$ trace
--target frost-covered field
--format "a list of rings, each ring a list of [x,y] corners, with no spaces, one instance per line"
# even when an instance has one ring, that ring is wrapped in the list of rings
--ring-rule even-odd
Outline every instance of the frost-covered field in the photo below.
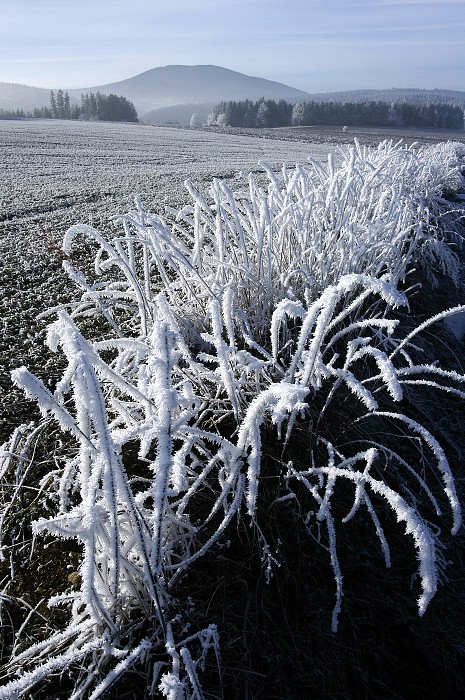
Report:
[[[335,147],[322,144],[298,143],[198,131],[125,124],[83,123],[60,121],[0,121],[0,255],[1,277],[0,314],[0,384],[6,392],[10,389],[9,373],[12,363],[35,363],[35,355],[42,352],[35,343],[36,315],[55,300],[68,298],[69,285],[61,270],[61,240],[68,226],[81,222],[112,230],[111,217],[126,213],[133,205],[134,195],[139,195],[145,206],[153,211],[163,211],[165,206],[178,206],[186,199],[185,178],[203,186],[216,177],[238,182],[238,171],[260,171],[259,160],[265,160],[278,169],[283,164],[305,161],[308,156],[323,160]],[[15,395],[12,403],[4,393],[0,417],[0,440],[15,423],[14,414],[22,410]]]
[[[133,207],[110,228],[108,219],[97,220],[91,199],[103,209],[112,187],[81,191],[77,206],[86,208],[89,221],[69,227],[60,250],[52,236],[36,255],[32,244],[20,250],[30,268],[14,265],[13,233],[9,230],[10,289],[40,274],[42,288],[27,291],[43,307],[66,297],[67,287],[55,290],[61,259],[75,301],[50,310],[45,345],[20,321],[33,363],[13,370],[13,381],[40,409],[42,418],[17,427],[0,451],[3,501],[0,520],[1,572],[6,665],[0,700],[55,697],[76,700],[163,697],[174,700],[233,697],[368,697],[376,686],[387,697],[410,697],[380,662],[363,664],[365,679],[338,683],[339,658],[355,646],[349,665],[353,670],[357,644],[385,660],[385,636],[376,649],[369,636],[355,634],[360,618],[349,602],[355,598],[376,626],[391,617],[414,626],[414,607],[422,618],[456,563],[449,556],[452,541],[462,531],[462,425],[456,409],[465,400],[465,373],[458,343],[437,330],[441,320],[465,307],[444,310],[435,283],[463,294],[461,262],[465,145],[455,142],[417,149],[385,142],[369,149],[356,142],[336,153],[289,159],[289,142],[276,163],[278,143],[236,139],[242,149],[256,147],[255,157],[272,161],[261,171],[238,180],[223,155],[217,174],[205,165],[207,146],[230,149],[230,139],[195,131],[196,154],[186,131],[166,133],[178,157],[170,191],[141,192]],[[3,314],[10,320],[25,298],[24,291],[6,294]],[[175,207],[181,169],[189,190]],[[10,364],[19,358],[10,333]],[[392,570],[391,589],[379,571]],[[434,625],[427,636],[429,645],[437,643]],[[240,169],[255,169],[241,154]],[[423,304],[414,300],[424,281]],[[29,569],[35,582],[23,591]],[[81,178],[79,148],[73,156]],[[352,586],[363,567],[362,586]],[[391,601],[393,582],[401,591]],[[328,662],[324,649],[339,657]],[[172,207],[160,214],[160,201]],[[63,198],[64,211],[74,205]]]

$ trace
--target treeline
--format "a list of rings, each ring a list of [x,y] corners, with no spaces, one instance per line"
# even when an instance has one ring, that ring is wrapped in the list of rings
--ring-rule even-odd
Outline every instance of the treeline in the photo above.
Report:
[[[138,115],[133,103],[123,96],[116,96],[115,94],[103,95],[98,92],[96,94],[92,93],[81,95],[81,118],[92,120],[117,121],[138,122]]]
[[[325,102],[308,101],[292,104],[282,100],[277,101],[261,99],[256,102],[249,100],[220,102],[208,115],[207,124],[237,127],[265,127],[327,125],[368,126],[393,126],[464,129],[464,112],[462,108],[446,104],[428,104],[390,103],[379,101],[353,103]]]
[[[0,118],[36,118],[97,121],[113,121],[138,122],[138,115],[133,103],[123,96],[118,96],[114,94],[104,95],[100,93],[86,93],[81,95],[81,104],[71,104],[68,92],[59,89],[57,92],[51,91],[50,96],[50,106],[37,108],[27,111],[22,109],[12,110],[6,110],[0,109]]]
[[[465,91],[459,91],[436,89],[431,90],[416,88],[392,88],[388,89],[364,89],[347,91],[314,93],[308,98],[318,102],[338,102],[342,103],[353,102],[358,103],[376,101],[385,102],[389,104],[395,103],[424,104],[446,104],[465,108]]]
[[[287,126],[292,123],[292,116],[294,105],[282,99],[277,102],[271,99],[267,100],[261,99],[255,103],[248,99],[243,101],[224,101],[219,103],[209,114],[207,120],[207,125],[212,125],[217,124],[222,126],[241,127],[272,127]]]

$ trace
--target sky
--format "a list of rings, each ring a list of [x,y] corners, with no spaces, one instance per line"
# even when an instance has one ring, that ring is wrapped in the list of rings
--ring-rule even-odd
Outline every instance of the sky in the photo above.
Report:
[[[275,80],[311,93],[370,88],[408,87],[465,90],[465,0],[235,0],[0,0],[0,82],[13,82],[51,89],[93,87],[119,81],[159,66],[213,64],[253,76]]]

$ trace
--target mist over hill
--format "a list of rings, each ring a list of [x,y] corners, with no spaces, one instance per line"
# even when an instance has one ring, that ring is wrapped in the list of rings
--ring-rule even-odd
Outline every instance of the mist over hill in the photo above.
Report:
[[[0,82],[0,109],[7,111],[21,109],[25,111],[29,111],[35,108],[50,107],[50,89],[29,86],[21,84]],[[78,99],[70,96],[70,103],[77,103]]]

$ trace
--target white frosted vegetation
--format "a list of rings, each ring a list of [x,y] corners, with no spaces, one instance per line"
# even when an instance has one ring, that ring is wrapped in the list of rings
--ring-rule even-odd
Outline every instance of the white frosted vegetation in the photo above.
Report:
[[[457,262],[437,222],[443,193],[460,187],[459,162],[465,151],[458,143],[416,151],[386,142],[373,149],[356,144],[322,165],[313,161],[275,173],[267,164],[268,185],[264,187],[250,174],[242,192],[217,179],[204,194],[187,181],[191,204],[161,215],[146,211],[138,198],[134,210],[121,217],[121,232],[109,240],[90,225],[71,226],[64,239],[65,271],[83,293],[73,308],[55,310],[47,338],[49,346],[66,360],[63,375],[53,392],[23,367],[13,371],[13,381],[37,401],[46,421],[54,421],[66,435],[52,475],[53,512],[33,522],[34,533],[78,540],[83,549],[78,590],[57,593],[50,605],[70,604],[69,627],[11,657],[9,682],[0,689],[0,699],[23,696],[47,675],[89,662],[86,674],[78,674],[72,698],[98,697],[129,668],[142,668],[149,686],[171,699],[202,698],[200,675],[207,653],[219,652],[218,630],[205,619],[205,628],[186,633],[187,601],[175,601],[177,584],[191,565],[229,534],[230,524],[242,514],[254,526],[268,576],[274,565],[260,508],[262,469],[283,475],[276,488],[276,503],[297,504],[303,495],[313,500],[315,510],[305,513],[305,527],[326,526],[324,540],[337,583],[332,625],[335,632],[342,607],[343,575],[338,556],[338,531],[365,510],[371,520],[387,567],[390,563],[389,538],[383,527],[382,511],[391,510],[416,549],[420,581],[418,608],[422,615],[437,588],[440,559],[437,553],[438,528],[431,524],[431,510],[457,533],[462,519],[452,469],[440,444],[430,431],[399,408],[405,392],[425,385],[464,396],[464,377],[430,362],[417,363],[413,332],[403,336],[395,310],[409,306],[401,286],[413,264],[431,265],[430,249],[453,279],[457,274]],[[1,473],[7,481],[33,459],[28,429],[23,428],[3,447]],[[71,265],[72,253],[84,237],[96,247],[93,270],[87,278]],[[342,518],[333,514],[342,481],[352,488],[352,501]],[[401,426],[404,448],[390,438],[395,426]],[[271,440],[276,457],[265,456],[264,443]]]

